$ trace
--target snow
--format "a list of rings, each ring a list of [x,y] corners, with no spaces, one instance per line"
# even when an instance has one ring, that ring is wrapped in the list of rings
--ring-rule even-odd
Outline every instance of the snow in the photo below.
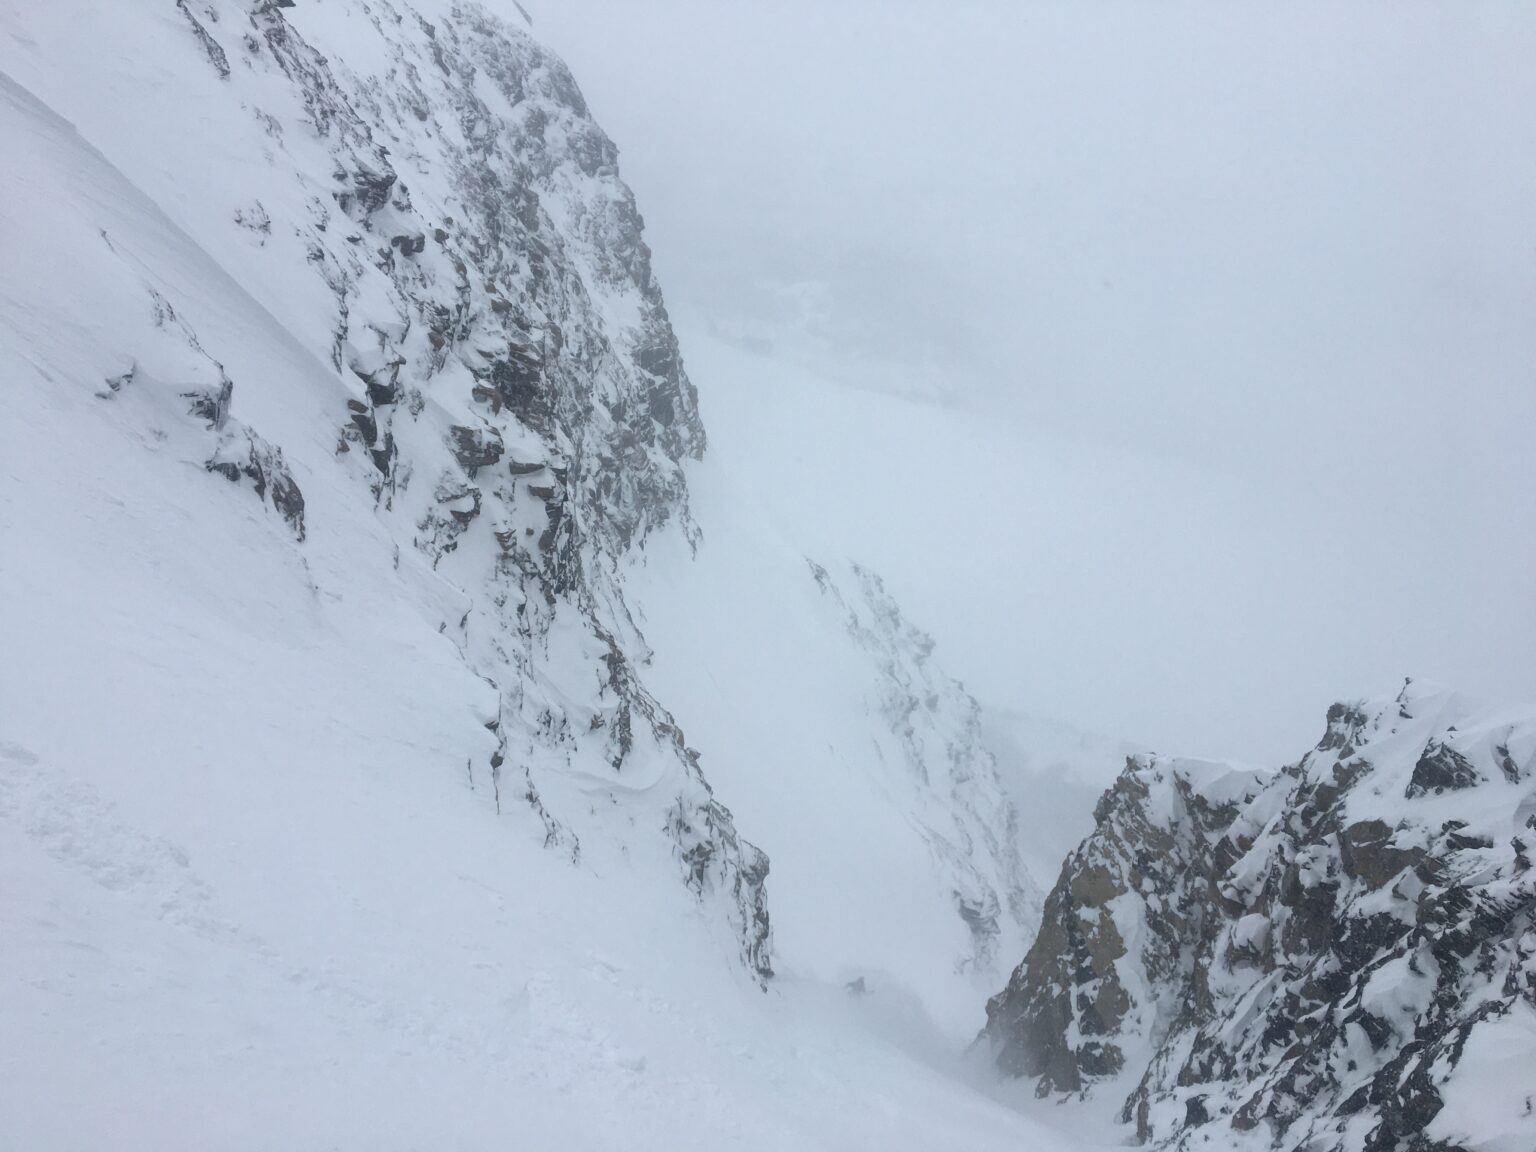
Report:
[[[869,654],[850,640],[805,573],[807,559],[830,567],[839,586],[851,592],[847,563],[895,563],[914,546],[943,565],[965,557],[946,540],[939,506],[953,498],[946,472],[926,465],[993,450],[968,417],[881,393],[849,391],[806,369],[745,354],[698,317],[685,315],[678,323],[711,438],[711,451],[690,472],[694,511],[704,535],[696,556],[674,544],[647,546],[645,567],[628,575],[655,658],[648,675],[662,698],[672,702],[744,833],[772,858],[776,945],[783,961],[845,981],[876,970],[924,999],[953,1035],[975,1034],[985,997],[996,991],[1025,948],[1002,947],[990,984],[953,972],[960,934],[949,897],[913,848],[944,804],[903,794],[888,735],[877,721]],[[1138,747],[983,700],[979,741],[995,760],[1003,794],[1019,816],[1018,852],[1031,890],[1049,889],[1065,856],[1093,827],[1093,804]],[[870,490],[898,471],[907,474],[902,500],[872,504]],[[942,644],[931,659],[953,674]],[[896,599],[905,603],[905,587],[889,581]],[[934,925],[921,934],[910,931],[913,921]]]
[[[1083,1149],[1124,1138],[1102,1108],[1042,1110],[970,1048],[989,996],[1025,950],[1060,858],[1090,830],[1096,796],[1140,748],[1015,710],[980,707],[878,575],[882,562],[925,553],[952,566],[957,599],[974,594],[965,558],[996,539],[954,539],[946,503],[976,495],[1018,447],[960,414],[893,396],[831,388],[802,365],[785,376],[705,329],[691,329],[714,447],[688,474],[696,523],[660,528],[585,586],[617,640],[574,598],[549,597],[535,654],[517,664],[494,625],[528,607],[527,585],[492,583],[494,527],[520,538],[548,521],[523,489],[462,488],[427,474],[452,424],[483,426],[541,471],[550,445],[529,427],[486,425],[468,399],[472,347],[436,376],[422,419],[397,424],[401,456],[424,472],[399,509],[379,500],[368,461],[336,440],[360,380],[415,334],[390,281],[369,271],[344,294],[360,324],[338,336],[335,296],[295,220],[350,228],[325,206],[332,156],[304,124],[315,113],[268,67],[221,80],[187,18],[203,18],[232,49],[242,13],[224,0],[172,5],[0,2],[0,235],[0,884],[0,1147],[34,1149],[560,1147],[578,1149]],[[556,108],[542,138],[557,258],[591,288],[592,395],[607,397],[648,316],[602,242],[606,214],[628,210],[621,184],[554,159],[581,128],[567,104],[517,106],[480,70],[475,91],[507,123]],[[765,985],[741,964],[739,926],[679,881],[679,845],[662,834],[688,787],[733,808],[740,835],[767,849],[777,977]],[[1517,1073],[1531,1062],[1536,1022],[1520,1007],[1475,1033],[1435,1131],[1513,1152],[1531,1108]],[[388,102],[399,55],[383,0],[304,0],[291,17],[354,95]],[[1373,746],[1408,766],[1433,732],[1482,761],[1532,770],[1536,731],[1419,687]],[[655,693],[660,723],[637,726],[621,768],[600,756],[523,742],[509,698],[603,739],[629,717],[601,670],[611,656]],[[421,218],[459,211],[445,158],[464,144],[462,123],[380,119]],[[1527,818],[1513,782],[1405,802],[1397,777],[1376,810],[1501,827]],[[1146,760],[1223,805],[1256,791],[1256,773],[1204,760]],[[1427,986],[1400,965],[1380,968],[1361,997],[1389,1017],[1420,1009]],[[259,456],[303,491],[302,521],[280,506],[271,479],[215,470]],[[850,531],[869,489],[896,475],[906,496]],[[1133,972],[1130,987],[1155,1032],[1174,1006]],[[1240,818],[1257,838],[1285,805],[1276,785]],[[1148,929],[1127,895],[1110,910],[1133,953]],[[1234,927],[1234,942],[1261,949],[1271,922],[1252,915]],[[478,514],[478,529],[433,552],[433,534]],[[667,472],[677,463],[650,443],[630,466]],[[564,82],[558,61],[540,59],[541,96]],[[418,264],[425,282],[452,262],[436,250]],[[448,0],[423,0],[431,20],[459,19]],[[521,794],[536,776],[555,816]],[[1469,848],[1456,863],[1474,880],[1485,863]],[[425,491],[446,520],[417,519]],[[696,750],[709,784],[681,767]]]
[[[1484,1022],[1472,1033],[1462,1053],[1457,1076],[1449,1079],[1442,1093],[1445,1105],[1426,1131],[1429,1138],[1475,1147],[1480,1152],[1528,1152],[1536,1125],[1536,1086],[1530,1072],[1536,1065],[1536,1010],[1518,1002],[1507,1016]]]
[[[12,745],[4,750],[6,833],[0,844],[5,940],[0,1070],[9,1089],[0,1134],[8,1148],[420,1148],[481,1146],[511,1136],[523,1147],[935,1148],[950,1138],[997,1149],[1042,1140],[1041,1131],[886,1039],[890,1022],[832,989],[792,984],[762,998],[718,970],[687,963],[688,924],[679,918],[647,933],[644,913],[604,929],[626,896],[654,913],[654,889],[580,877],[489,824],[466,821],[451,791],[435,806],[409,808],[393,787],[305,795],[342,804],[357,820],[298,810],[287,842],[318,834],[333,843],[320,872],[303,851],[293,866],[273,857],[268,836],[255,837],[260,852],[188,847],[131,823],[82,784]],[[204,877],[224,864],[244,865],[282,908],[262,909],[235,880],[216,886]],[[18,783],[28,814],[21,836],[12,821]]]
[[[969,935],[955,908],[957,876],[944,867],[932,841],[981,833],[977,823],[954,827],[954,801],[941,780],[916,780],[881,705],[879,665],[866,645],[848,632],[842,608],[821,591],[796,543],[754,501],[726,446],[695,470],[694,507],[705,536],[696,556],[680,543],[648,546],[645,567],[630,576],[643,630],[655,653],[650,677],[662,697],[673,702],[711,778],[731,802],[743,833],[771,855],[777,950],[783,966],[835,982],[866,978],[874,988],[898,988],[922,1001],[957,1042],[976,1034],[983,1005],[1023,950],[1025,925],[1017,920],[1003,934],[993,961],[961,972],[958,958],[971,951]],[[956,787],[989,813],[1008,803],[1000,787],[983,780]],[[1034,914],[1039,886],[1021,872],[994,878],[997,887],[1022,886]],[[839,564],[830,579],[856,604],[857,577]],[[918,725],[944,723],[919,705]],[[940,709],[962,706],[947,692],[938,702]],[[928,769],[937,773],[944,762],[933,756]]]
[[[318,352],[329,343],[311,280],[285,280],[275,247],[228,225],[225,211],[250,200],[247,120],[160,35],[178,14],[102,11],[99,29],[132,64],[66,96],[79,128],[55,108],[82,6],[0,12],[13,34],[0,58],[0,229],[8,238],[0,279],[0,636],[0,1084],[0,1147],[36,1149],[545,1147],[590,1148],[1057,1148],[1079,1144],[1004,1104],[961,1061],[987,982],[952,970],[967,941],[906,803],[871,804],[882,779],[868,750],[850,743],[805,831],[856,828],[827,875],[787,851],[774,912],[784,923],[785,974],[764,993],[740,966],[727,930],[680,883],[656,836],[639,835],[571,862],[522,803],[493,807],[483,773],[499,701],[445,629],[467,610],[466,593],[393,536],[351,456],[335,453],[336,418],[352,391]],[[268,502],[205,468],[216,434],[189,413],[185,392],[217,386],[222,371],[235,381],[230,416],[279,444],[305,496],[304,544]],[[824,678],[823,725],[797,732],[770,700],[721,721],[769,741],[789,774],[830,761],[791,759],[820,735],[874,730],[870,716],[845,721],[871,677],[867,656],[843,650]],[[780,832],[790,792],[724,766],[719,774],[754,827]],[[800,639],[826,634],[825,604],[797,554],[771,572],[799,597]],[[681,717],[709,755],[707,689],[695,688]],[[569,786],[592,807],[621,803],[609,780]],[[845,992],[843,970],[868,972],[868,996]],[[653,767],[639,760],[624,787],[644,792]],[[195,156],[215,138],[227,151]]]

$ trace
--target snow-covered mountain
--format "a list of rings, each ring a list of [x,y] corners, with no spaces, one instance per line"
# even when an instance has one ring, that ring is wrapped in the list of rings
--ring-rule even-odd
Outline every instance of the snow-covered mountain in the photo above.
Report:
[[[931,1067],[1028,940],[1038,893],[1020,864],[1015,814],[971,700],[872,574],[754,522],[725,462],[704,461],[706,434],[613,145],[592,121],[571,74],[532,38],[519,14],[441,0],[22,2],[0,4],[0,228],[7,239],[0,269],[0,627],[0,934],[1,1145],[27,1147],[481,1146],[513,1120],[536,1146],[888,1146],[891,1138],[1012,1146],[1036,1128]]]
[[[1514,1152],[1531,1146],[1536,1029],[1536,725],[1529,716],[1480,713],[1453,694],[1408,683],[1393,699],[1334,705],[1319,744],[1295,765],[1273,772],[1149,756],[1134,757],[1096,809],[1097,828],[1065,862],[1031,952],[989,1007],[987,1034],[1004,1071],[1034,1078],[1040,1094],[1104,1091],[1124,1096],[1121,1118],[1156,1147],[1270,1148],[1338,1152],[1474,1149]]]
[[[850,534],[825,459],[949,460],[974,447],[969,424],[933,431],[922,408],[840,391],[766,360],[696,392],[654,273],[638,207],[574,79],[511,0],[0,0],[0,957],[0,1148],[31,1148],[814,1148],[1083,1148],[1098,1128],[1089,1111],[1052,1110],[1057,1132],[958,1056],[1013,961],[1027,957],[989,1008],[988,1036],[1002,1069],[1052,1093],[1111,1099],[1141,1138],[1163,1146],[1528,1152],[1536,1015],[1530,848],[1536,833],[1536,727],[1412,687],[1391,701],[1336,707],[1319,748],[1280,772],[1174,759],[978,703],[862,552],[897,534],[950,554],[939,489]],[[1034,879],[1084,836],[1047,897]]]
[[[572,856],[611,850],[609,806],[665,842],[688,886],[723,909],[749,968],[770,974],[764,856],[736,836],[728,810],[714,798],[674,719],[647,690],[636,668],[647,657],[614,571],[619,557],[664,527],[693,538],[682,462],[703,452],[704,434],[614,147],[590,119],[570,73],[533,41],[474,6],[450,8],[437,19],[387,4],[312,3],[288,12],[273,4],[190,3],[176,5],[54,6],[19,18],[31,45],[16,48],[9,91],[20,151],[37,159],[7,207],[38,248],[10,264],[9,321],[20,351],[65,380],[90,381],[106,420],[164,445],[158,450],[250,490],[289,526],[292,558],[303,563],[323,524],[358,515],[331,503],[327,485],[349,483],[370,495],[367,518],[392,539],[386,557],[347,556],[350,569],[382,563],[490,693],[457,767],[496,808],[535,812],[547,842]],[[91,20],[119,44],[105,77],[68,47]],[[74,338],[28,328],[27,316],[75,323]],[[39,269],[59,262],[70,243],[69,276],[39,283]],[[229,323],[211,315],[209,281],[223,291]],[[101,99],[116,87],[146,92],[142,99]],[[186,269],[168,268],[168,246],[184,251]],[[176,86],[153,83],[163,70],[176,69]],[[266,348],[288,344],[287,363]]]

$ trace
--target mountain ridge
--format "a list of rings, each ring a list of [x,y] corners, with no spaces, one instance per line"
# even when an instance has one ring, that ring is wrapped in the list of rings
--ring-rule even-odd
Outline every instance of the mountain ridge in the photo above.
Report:
[[[1519,1148],[1530,1133],[1530,1099],[1518,1076],[1536,1055],[1536,890],[1529,852],[1536,837],[1536,725],[1528,715],[1476,711],[1459,696],[1408,681],[1395,697],[1332,706],[1321,741],[1300,762],[1273,772],[1251,773],[1160,757],[1133,757],[1094,813],[1099,825],[1062,867],[1036,945],[989,1007],[985,1034],[1004,1073],[1034,1078],[1039,1094],[1129,1090],[1120,1113],[1142,1142],[1180,1150],[1200,1145],[1217,1129],[1226,1146],[1359,1152]],[[1490,1049],[1513,1061],[1513,1075],[1488,1075]]]

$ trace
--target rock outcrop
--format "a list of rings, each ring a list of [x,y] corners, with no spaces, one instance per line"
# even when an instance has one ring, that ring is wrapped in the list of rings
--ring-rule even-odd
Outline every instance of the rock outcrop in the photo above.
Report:
[[[1301,762],[1269,774],[1158,758],[1134,758],[1098,806],[1098,827],[1063,866],[1032,950],[988,1008],[987,1037],[1004,1072],[1035,1078],[1039,1094],[1128,1091],[1121,1115],[1143,1143],[1172,1148],[1267,1148],[1313,1152],[1415,1152],[1528,1148],[1536,1138],[1530,1071],[1536,1068],[1536,784],[1536,720],[1476,713],[1456,697],[1409,684],[1393,699],[1330,708],[1324,737]]]

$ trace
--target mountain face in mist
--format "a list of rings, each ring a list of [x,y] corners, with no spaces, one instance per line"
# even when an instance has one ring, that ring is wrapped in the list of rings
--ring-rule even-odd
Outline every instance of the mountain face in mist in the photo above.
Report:
[[[395,738],[516,829],[582,868],[634,870],[691,891],[757,982],[773,975],[766,855],[739,834],[673,711],[647,687],[654,656],[631,592],[653,549],[700,550],[685,467],[703,456],[706,436],[614,145],[594,123],[571,72],[527,34],[475,4],[321,0],[291,5],[228,0],[147,1],[99,13],[87,2],[27,12],[5,58],[5,126],[20,165],[4,190],[7,211],[27,228],[10,253],[0,316],[36,403],[12,423],[113,465],[139,522],[89,536],[101,554],[163,546],[160,572],[191,570],[180,554],[201,549],[222,568],[314,600],[275,626],[301,645],[326,632],[337,659],[365,661],[325,608],[375,597],[403,616],[395,664],[372,655],[348,677],[386,676],[379,707],[398,690],[451,738],[414,728]],[[837,575],[793,557],[795,593],[817,589],[803,622],[845,654],[839,681],[875,684],[869,710],[838,717],[837,734],[873,763],[863,800],[915,835],[883,848],[934,894],[951,972],[994,981],[997,961],[1025,944],[1037,897],[1019,862],[1017,817],[980,742],[977,704],[930,662],[932,641],[907,624],[872,572]],[[285,758],[312,736],[304,719],[251,694],[240,700],[245,744]],[[95,72],[74,49],[89,32],[122,45],[109,66]],[[733,643],[719,630],[684,640],[683,664]],[[180,625],[198,658],[227,658],[190,617]],[[63,522],[89,520],[77,479],[56,509]],[[361,755],[386,724],[348,716]],[[741,755],[740,737],[726,734],[708,748],[716,760]],[[207,516],[238,537],[227,555],[213,545]],[[125,585],[118,595],[147,609],[153,594]],[[313,724],[333,724],[317,688]],[[108,563],[56,558],[69,573]],[[793,841],[799,830],[761,821],[774,836]],[[824,870],[818,883],[837,894],[845,880]],[[771,709],[756,692],[741,708]],[[706,691],[690,708],[719,707]],[[18,539],[43,531],[18,521]]]
[[[1532,1061],[1536,1053],[1536,729],[1530,718],[1476,715],[1454,696],[1407,685],[1395,699],[1332,707],[1319,745],[1295,765],[1270,773],[1160,757],[1135,757],[1097,806],[1097,828],[1065,862],[1030,953],[988,1008],[987,1036],[1005,1073],[1034,1078],[1039,1094],[1081,1093],[1097,1085],[1127,1094],[1121,1115],[1144,1141],[1159,1147],[1275,1148],[1337,1152],[1524,1148],[1532,1130]]]
[[[931,660],[935,641],[907,620],[877,574],[853,562],[837,578],[823,565],[810,560],[810,575],[842,621],[848,637],[867,659],[873,672],[870,709],[884,723],[871,742],[879,778],[896,797],[895,804],[917,830],[939,883],[948,888],[953,907],[968,934],[966,951],[953,959],[956,971],[984,976],[1031,932],[1039,916],[1040,894],[1019,858],[1020,822],[992,754],[983,740],[980,704]]]

